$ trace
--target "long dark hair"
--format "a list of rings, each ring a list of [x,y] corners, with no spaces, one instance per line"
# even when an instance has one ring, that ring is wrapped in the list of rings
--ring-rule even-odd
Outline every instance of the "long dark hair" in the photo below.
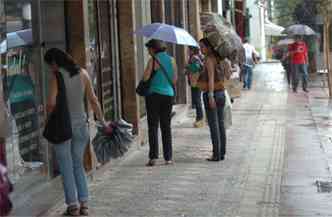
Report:
[[[217,53],[211,44],[208,40],[209,39],[205,37],[205,38],[200,39],[200,40],[199,42],[205,45],[205,47],[209,48],[212,53],[217,59],[221,59],[221,58],[218,52]]]
[[[70,76],[72,77],[80,73],[80,67],[74,60],[70,55],[60,49],[56,48],[52,48],[48,50],[44,56],[44,61],[48,64],[50,65],[55,63],[57,66],[62,68],[69,72]]]

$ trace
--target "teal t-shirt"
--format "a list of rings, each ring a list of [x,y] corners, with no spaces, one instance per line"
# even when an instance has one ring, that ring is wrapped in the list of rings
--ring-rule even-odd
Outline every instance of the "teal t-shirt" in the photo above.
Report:
[[[174,96],[175,94],[173,89],[171,85],[163,72],[161,68],[160,68],[154,73],[156,73],[152,79],[150,85],[150,94],[155,93],[168,96]],[[173,81],[174,73],[174,71],[172,61],[172,57],[170,56],[165,52],[161,52],[155,55],[155,56],[163,66],[167,73],[167,74],[171,81]]]

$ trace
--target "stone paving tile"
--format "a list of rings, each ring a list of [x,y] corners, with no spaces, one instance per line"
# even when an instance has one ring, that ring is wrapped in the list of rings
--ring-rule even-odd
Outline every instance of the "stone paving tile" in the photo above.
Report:
[[[192,125],[193,118],[189,116],[173,127],[175,164],[171,166],[164,166],[161,159],[156,167],[148,168],[143,165],[147,159],[147,147],[143,147],[131,157],[115,168],[110,165],[103,175],[95,178],[90,187],[91,197],[91,216],[140,217],[223,217],[271,217],[278,216],[279,197],[281,176],[280,169],[283,162],[284,134],[287,103],[287,94],[280,89],[278,84],[271,83],[270,76],[280,78],[280,72],[274,73],[266,72],[265,76],[261,73],[256,79],[256,86],[258,91],[244,91],[241,98],[235,100],[233,112],[233,126],[228,132],[227,156],[224,162],[206,162],[205,159],[211,155],[211,143],[208,128],[194,129]],[[49,212],[49,216],[58,216],[65,207],[60,203]]]

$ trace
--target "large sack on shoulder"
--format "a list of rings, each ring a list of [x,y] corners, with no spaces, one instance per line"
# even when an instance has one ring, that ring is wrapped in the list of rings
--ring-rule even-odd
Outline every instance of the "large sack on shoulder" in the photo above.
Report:
[[[206,37],[209,42],[214,49],[214,51],[218,53],[219,56],[222,60],[230,56],[234,50],[234,48],[232,48],[230,41],[218,31],[214,31],[206,34]]]

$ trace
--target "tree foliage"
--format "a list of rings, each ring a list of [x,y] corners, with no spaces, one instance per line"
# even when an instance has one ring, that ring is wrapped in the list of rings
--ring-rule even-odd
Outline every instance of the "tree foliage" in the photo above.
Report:
[[[274,2],[273,13],[275,16],[274,18],[279,25],[284,26],[288,26],[297,22],[295,15],[294,17],[294,12],[297,6],[303,2],[303,0],[275,0]]]

